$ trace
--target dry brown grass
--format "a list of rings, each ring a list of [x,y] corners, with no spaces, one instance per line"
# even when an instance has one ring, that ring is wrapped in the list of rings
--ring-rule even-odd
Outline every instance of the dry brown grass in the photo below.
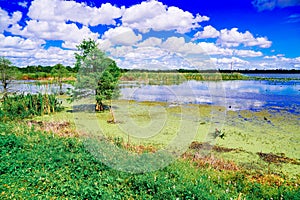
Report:
[[[157,151],[155,147],[150,145],[151,146],[137,145],[127,144],[123,144],[123,147],[129,151],[140,154],[145,153],[155,153]]]
[[[203,142],[199,142],[195,141],[193,142],[192,142],[189,148],[191,149],[198,150],[213,150],[217,152],[227,152],[236,151],[240,151],[240,149],[228,148],[219,146],[215,146],[208,143]]]
[[[259,174],[255,174],[257,175],[252,175],[247,178],[252,182],[256,182],[262,184],[272,185],[281,186],[285,184],[285,185],[287,184],[285,179],[284,179],[278,175],[274,174],[265,174],[263,175]]]
[[[70,122],[66,121],[56,122],[35,121],[33,120],[27,123],[28,126],[30,127],[34,126],[35,130],[50,132],[57,135],[61,137],[78,137],[78,132],[72,127]]]
[[[300,162],[295,159],[289,158],[284,155],[285,154],[278,155],[271,153],[265,153],[260,152],[256,153],[260,156],[260,158],[266,162],[271,163],[289,163],[293,164],[300,165]]]
[[[236,164],[232,161],[228,161],[223,159],[217,158],[216,158],[212,155],[207,155],[203,156],[197,153],[194,154],[190,153],[186,153],[181,156],[185,159],[187,159],[194,163],[197,167],[204,167],[213,168],[217,170],[223,170],[236,171],[240,170],[240,169],[237,164]]]

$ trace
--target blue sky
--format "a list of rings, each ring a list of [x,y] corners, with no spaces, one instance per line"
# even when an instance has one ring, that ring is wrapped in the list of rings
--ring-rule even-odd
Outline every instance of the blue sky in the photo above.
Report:
[[[22,67],[29,65],[53,65],[58,63],[73,66],[76,47],[84,38],[91,38],[97,40],[100,48],[117,61],[118,65],[123,68],[172,69],[182,68],[205,69],[213,68],[218,69],[273,69],[300,69],[300,0],[232,0],[222,1],[212,0],[184,1],[180,0],[142,1],[133,0],[125,1],[116,0],[104,1],[83,1],[39,0],[30,1],[0,0],[0,55],[8,58],[16,65]]]

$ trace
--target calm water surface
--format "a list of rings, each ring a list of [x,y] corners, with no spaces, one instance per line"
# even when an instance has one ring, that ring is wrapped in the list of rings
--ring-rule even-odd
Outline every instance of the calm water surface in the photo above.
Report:
[[[178,85],[173,85],[169,86],[165,85],[140,85],[136,83],[132,83],[127,85],[125,84],[121,90],[121,98],[129,100],[130,99],[140,101],[161,101],[168,102],[172,104],[183,104],[187,103],[219,105],[224,106],[230,110],[259,110],[267,108],[268,109],[283,109],[291,112],[295,112],[299,113],[300,109],[300,80],[284,81],[244,81],[237,80],[233,81],[224,81],[220,82],[204,81],[188,81]]]
[[[14,81],[10,84],[9,85],[8,91],[10,92],[23,93],[27,94],[28,93],[34,94],[41,93],[58,93],[59,91],[59,85],[55,84],[42,84],[36,81],[32,80],[17,80],[19,81]],[[68,88],[72,88],[73,86],[69,84],[64,84],[62,85],[62,89],[65,93],[66,92]],[[0,85],[0,91],[4,90],[3,89],[2,85],[1,87]]]
[[[300,80],[280,81],[252,81],[246,80],[224,81],[215,82],[211,81],[192,81],[194,80],[184,82],[178,85],[150,85],[140,84],[136,82],[128,82],[121,84],[121,95],[120,99],[143,101],[158,101],[167,102],[171,104],[187,104],[189,103],[200,104],[219,105],[224,106],[229,110],[259,110],[263,109],[286,110],[290,112],[300,113]],[[58,85],[54,84],[45,85],[37,84],[33,81],[15,81],[11,86],[9,90],[12,92],[29,93],[57,93],[59,89]],[[67,84],[63,84],[63,91],[65,91],[73,86]]]

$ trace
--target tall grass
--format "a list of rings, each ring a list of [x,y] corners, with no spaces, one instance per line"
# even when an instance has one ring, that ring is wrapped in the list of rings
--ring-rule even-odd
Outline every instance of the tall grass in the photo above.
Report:
[[[147,72],[129,72],[122,75],[121,80],[126,81],[143,81],[147,83],[156,85],[159,84],[163,84],[167,85],[174,84],[178,84],[183,83],[183,82],[188,80],[207,81],[212,81],[233,80],[245,80],[249,79],[249,78],[239,73],[175,73],[169,72],[171,73]]]
[[[15,94],[15,95],[6,96],[3,98],[3,102],[1,103],[0,112],[0,121],[6,121],[16,119],[22,119],[33,116],[39,116],[56,112],[62,110],[61,102],[59,102],[54,94],[18,94],[20,95]]]

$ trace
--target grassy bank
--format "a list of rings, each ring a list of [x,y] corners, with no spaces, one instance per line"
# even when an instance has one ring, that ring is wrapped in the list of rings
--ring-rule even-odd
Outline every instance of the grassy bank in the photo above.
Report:
[[[46,132],[34,130],[34,127],[29,128],[24,123],[16,124],[4,124],[0,123],[0,130],[1,155],[0,170],[0,198],[11,199],[107,199],[222,199],[240,199],[244,198],[249,199],[273,198],[274,199],[292,199],[299,198],[299,188],[292,182],[287,181],[278,185],[270,185],[249,179],[245,173],[237,171],[223,170],[215,170],[208,166],[197,167],[196,163],[181,159],[167,167],[158,171],[134,175],[114,170],[106,166],[94,158],[85,148],[81,140],[75,137],[64,137]]]
[[[26,120],[0,123],[0,144],[1,148],[0,175],[0,197],[6,199],[139,199],[261,199],[295,199],[300,198],[299,151],[297,143],[290,142],[300,140],[297,130],[297,115],[285,112],[272,113],[267,111],[255,112],[242,111],[238,112],[225,112],[224,108],[215,106],[186,105],[182,107],[169,105],[164,103],[125,101],[113,102],[114,113],[117,120],[116,124],[106,123],[111,117],[110,112],[98,113],[91,113],[86,110],[77,110],[65,102],[63,104],[66,108],[64,112],[41,116]],[[140,154],[164,148],[178,133],[179,127],[184,127],[183,133],[189,134],[196,129],[194,142],[186,148],[186,152],[170,165],[157,171],[138,174],[132,174],[118,171],[109,167],[92,155],[85,145],[84,127],[79,129],[78,117],[89,119],[93,116],[100,125],[102,134],[110,141],[120,148]],[[224,138],[216,137],[212,138],[216,128],[224,134]],[[204,156],[199,155],[205,150],[209,150],[208,154]],[[144,130],[143,134],[133,130]],[[82,102],[88,107],[90,102]],[[149,127],[152,122],[158,125]],[[150,131],[146,131],[142,127],[147,127]],[[134,125],[134,129],[129,128]]]

